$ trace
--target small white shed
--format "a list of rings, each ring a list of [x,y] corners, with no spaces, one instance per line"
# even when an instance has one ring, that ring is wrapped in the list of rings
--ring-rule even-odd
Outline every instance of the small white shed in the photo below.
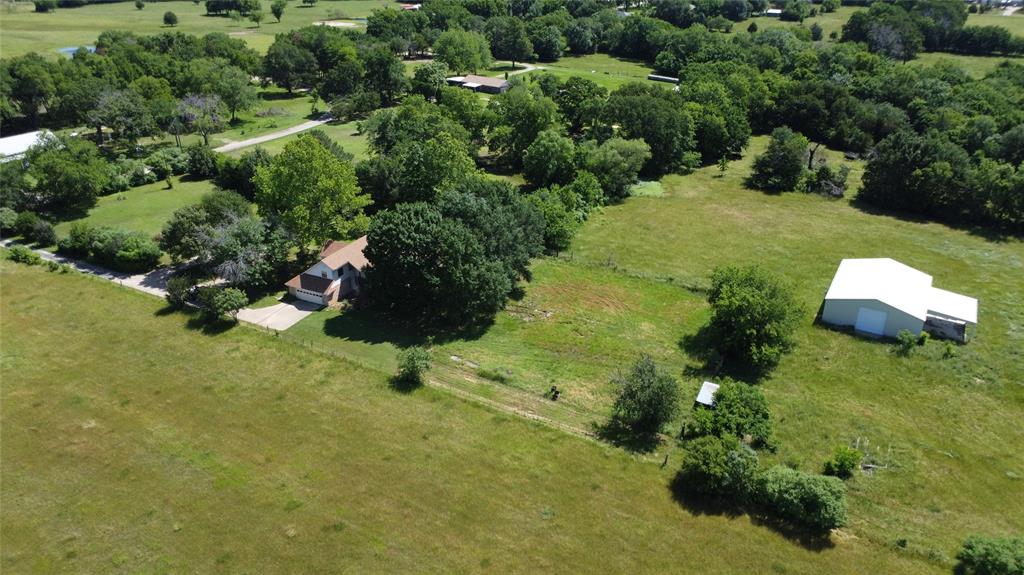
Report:
[[[966,342],[966,328],[977,324],[977,300],[963,295],[933,287],[930,275],[888,258],[842,259],[826,295],[821,317],[822,322],[838,326],[852,327],[859,333],[875,337],[895,337],[903,329],[915,334],[927,331],[939,336]]]
[[[709,407],[714,407],[714,396],[720,386],[719,385],[708,381],[704,381],[700,389],[696,399],[696,403]]]

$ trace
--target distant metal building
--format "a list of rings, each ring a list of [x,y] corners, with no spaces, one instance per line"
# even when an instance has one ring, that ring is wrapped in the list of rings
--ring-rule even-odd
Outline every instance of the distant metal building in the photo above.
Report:
[[[677,84],[680,82],[679,78],[661,75],[653,74],[647,76],[647,80],[662,82]]]
[[[445,79],[449,85],[458,86],[480,92],[496,94],[506,92],[509,87],[509,81],[503,78],[472,75],[463,76],[458,76]]]

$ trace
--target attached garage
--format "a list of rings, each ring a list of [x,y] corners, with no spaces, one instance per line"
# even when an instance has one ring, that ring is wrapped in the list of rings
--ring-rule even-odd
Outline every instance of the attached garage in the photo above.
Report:
[[[915,334],[928,331],[938,336],[963,341],[967,340],[967,329],[977,323],[977,299],[933,287],[931,276],[889,258],[847,259],[841,262],[826,295],[821,317],[822,322],[841,327],[851,327],[858,333],[872,337],[895,337],[903,329]]]

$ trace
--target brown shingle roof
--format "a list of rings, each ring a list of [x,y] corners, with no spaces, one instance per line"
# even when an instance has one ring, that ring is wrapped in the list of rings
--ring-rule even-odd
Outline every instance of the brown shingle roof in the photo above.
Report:
[[[289,280],[285,285],[288,287],[309,291],[322,294],[327,292],[332,283],[330,279],[319,277],[304,273],[302,273]]]
[[[324,245],[320,252],[319,251],[319,256],[321,259],[325,258],[339,250],[345,247],[345,242],[338,241],[334,240],[328,240]]]
[[[331,243],[325,246],[324,251],[332,250],[321,261],[332,269],[337,270],[347,263],[359,271],[366,266],[368,262],[363,252],[367,244],[367,236],[363,236],[340,248],[334,249]],[[340,242],[334,242],[335,245]]]

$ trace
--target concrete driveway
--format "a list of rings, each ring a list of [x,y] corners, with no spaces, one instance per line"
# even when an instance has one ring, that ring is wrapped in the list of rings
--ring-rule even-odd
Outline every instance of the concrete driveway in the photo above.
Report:
[[[243,321],[279,331],[285,331],[312,313],[323,308],[323,306],[300,300],[294,300],[262,308],[254,309],[246,308],[239,311],[237,317]]]

